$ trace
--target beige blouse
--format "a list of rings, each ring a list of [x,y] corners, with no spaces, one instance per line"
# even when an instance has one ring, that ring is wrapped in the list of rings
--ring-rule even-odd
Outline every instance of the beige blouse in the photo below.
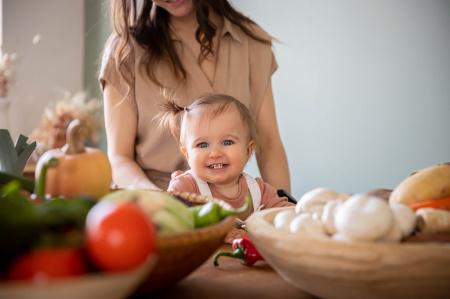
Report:
[[[220,41],[214,78],[211,82],[201,68],[197,59],[183,42],[175,36],[174,41],[177,52],[187,73],[187,84],[179,84],[173,76],[168,66],[164,63],[159,63],[155,72],[158,79],[182,106],[188,106],[201,95],[215,93],[229,94],[244,103],[249,109],[254,118],[258,119],[258,114],[272,74],[278,67],[270,45],[259,42],[246,35],[240,28],[225,19]],[[154,117],[158,112],[157,104],[163,101],[160,87],[149,79],[144,70],[139,68],[135,61],[138,61],[144,50],[138,45],[126,63],[127,77],[131,78],[131,86],[127,85],[115,68],[114,56],[108,47],[104,54],[99,79],[103,90],[106,82],[115,88],[117,92],[125,98],[124,104],[128,104],[135,111],[138,121],[137,134],[135,140],[135,160],[145,172],[151,181],[161,188],[166,189],[169,183],[171,173],[177,170],[187,170],[188,166],[175,139],[170,135],[170,130],[162,131],[158,129],[158,124]],[[257,36],[270,39],[269,35],[262,29],[255,25],[253,29]],[[116,120],[122,122],[128,120]]]

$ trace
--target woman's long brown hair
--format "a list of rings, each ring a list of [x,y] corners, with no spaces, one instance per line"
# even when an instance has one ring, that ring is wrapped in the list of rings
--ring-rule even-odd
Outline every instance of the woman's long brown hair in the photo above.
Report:
[[[170,67],[174,76],[181,81],[186,81],[186,72],[176,52],[171,39],[169,20],[170,16],[168,12],[157,6],[151,0],[143,0],[140,9],[137,5],[137,0],[111,0],[111,21],[114,31],[109,39],[109,43],[115,42],[113,50],[117,70],[125,77],[121,67],[129,54],[133,49],[133,39],[146,50],[146,54],[142,57],[142,62],[150,79],[161,86],[155,75],[154,69],[158,61],[165,61]],[[250,37],[266,44],[270,44],[271,40],[257,36],[249,29],[249,25],[254,24],[252,20],[246,17],[231,6],[227,0],[194,0],[196,11],[198,26],[196,33],[196,39],[201,47],[199,63],[210,54],[214,54],[212,48],[213,38],[216,34],[216,26],[208,19],[211,9],[237,26]]]

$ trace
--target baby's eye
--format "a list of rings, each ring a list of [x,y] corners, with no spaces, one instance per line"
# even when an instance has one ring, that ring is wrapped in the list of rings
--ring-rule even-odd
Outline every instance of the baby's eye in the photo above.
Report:
[[[224,140],[222,144],[226,146],[228,146],[234,144],[234,142],[230,140],[225,140],[225,142]]]
[[[200,143],[197,145],[199,148],[204,148],[208,147],[208,144],[204,142]]]

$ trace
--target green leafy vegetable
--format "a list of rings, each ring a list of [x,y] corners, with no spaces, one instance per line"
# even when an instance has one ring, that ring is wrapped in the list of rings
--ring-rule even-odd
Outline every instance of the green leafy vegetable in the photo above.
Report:
[[[36,141],[34,141],[29,144],[27,143],[28,137],[20,134],[14,145],[9,131],[5,129],[0,129],[0,186],[4,185],[10,181],[15,180],[19,180],[25,190],[32,192],[34,189],[34,180],[24,177],[23,174],[24,169],[29,159],[36,148]]]

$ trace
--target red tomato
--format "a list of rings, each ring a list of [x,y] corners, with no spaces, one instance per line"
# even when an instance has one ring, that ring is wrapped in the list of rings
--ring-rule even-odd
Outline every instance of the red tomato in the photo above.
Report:
[[[147,258],[149,254],[154,252],[156,248],[156,230],[153,224],[140,208],[134,203],[126,202],[128,203],[104,200],[98,203],[89,211],[86,221],[86,244],[89,255],[95,265],[103,270],[110,271],[125,271],[133,269],[143,263]]]
[[[76,248],[46,248],[44,249],[39,249],[23,255],[13,262],[9,270],[8,278],[14,280],[45,279],[59,277],[67,277],[81,275],[87,272],[87,264],[82,249]]]
[[[35,195],[37,194],[32,193],[34,194],[29,195],[28,197],[31,202],[35,204],[39,204],[43,203],[42,199],[40,199],[40,198]]]

